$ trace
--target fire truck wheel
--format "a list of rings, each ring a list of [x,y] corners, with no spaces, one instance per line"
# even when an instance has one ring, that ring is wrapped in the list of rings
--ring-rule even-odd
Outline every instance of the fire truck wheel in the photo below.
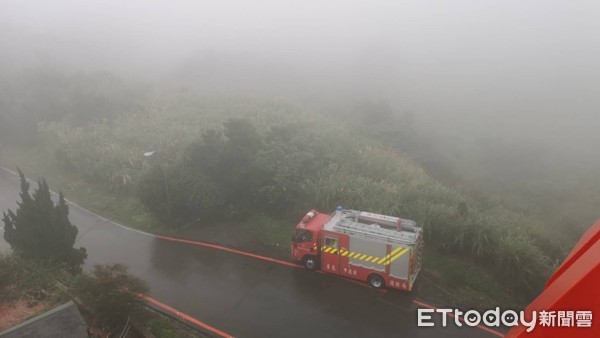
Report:
[[[305,258],[304,263],[305,267],[310,270],[315,270],[317,267],[317,261],[316,257],[312,256],[309,256]]]
[[[380,275],[376,274],[373,274],[368,277],[368,283],[373,287],[378,289],[383,287],[384,285],[384,281],[382,277]]]

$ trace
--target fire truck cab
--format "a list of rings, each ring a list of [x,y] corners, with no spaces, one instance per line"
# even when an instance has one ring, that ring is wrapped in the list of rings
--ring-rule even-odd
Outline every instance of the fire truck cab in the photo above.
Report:
[[[338,207],[333,214],[322,214],[315,210],[308,212],[296,227],[292,240],[291,257],[300,262],[308,269],[320,269],[325,272],[364,281],[376,288],[385,287],[410,291],[420,270],[423,242],[422,229],[413,221],[400,218]]]

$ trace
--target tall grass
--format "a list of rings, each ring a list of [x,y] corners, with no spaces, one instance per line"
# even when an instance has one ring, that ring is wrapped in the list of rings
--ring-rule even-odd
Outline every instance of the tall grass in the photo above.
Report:
[[[144,151],[156,150],[162,156],[155,159],[167,166],[176,166],[185,149],[209,129],[220,130],[224,121],[231,117],[243,117],[249,120],[263,137],[279,126],[293,126],[301,131],[292,137],[278,139],[274,154],[278,154],[271,165],[295,167],[299,158],[286,155],[286,149],[295,153],[307,153],[300,159],[313,162],[318,167],[317,174],[301,178],[304,197],[287,195],[296,210],[315,207],[325,211],[334,209],[338,205],[388,214],[414,219],[423,226],[427,244],[450,255],[460,255],[477,263],[506,282],[507,286],[522,296],[532,296],[549,273],[550,265],[549,253],[556,249],[554,243],[540,241],[531,230],[536,228],[536,221],[501,207],[480,209],[480,203],[431,178],[417,165],[401,153],[383,147],[371,139],[359,136],[347,125],[306,112],[299,107],[275,101],[241,99],[207,100],[184,96],[157,100],[145,111],[123,116],[112,122],[73,127],[63,122],[42,126],[47,145],[56,152],[57,158],[65,167],[108,189],[129,193],[152,164],[142,155]],[[267,137],[264,142],[267,154],[271,148]],[[282,225],[281,232],[288,232],[287,226]],[[466,206],[466,210],[460,210],[459,204]],[[288,141],[289,147],[279,144]]]

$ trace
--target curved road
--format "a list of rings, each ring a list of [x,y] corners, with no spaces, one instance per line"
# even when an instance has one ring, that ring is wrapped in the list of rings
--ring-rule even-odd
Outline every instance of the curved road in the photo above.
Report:
[[[296,268],[215,249],[169,241],[124,228],[85,210],[72,205],[70,209],[70,220],[80,229],[76,246],[86,247],[88,254],[86,269],[98,263],[122,263],[128,265],[131,272],[148,281],[152,297],[227,333],[239,337],[403,337],[409,338],[428,337],[492,338],[497,336],[477,328],[450,326],[446,327],[420,328],[416,326],[417,308],[407,294],[395,292],[385,293],[341,279]],[[15,208],[19,190],[18,177],[0,169],[0,210]],[[7,244],[0,238],[0,250],[7,248]]]

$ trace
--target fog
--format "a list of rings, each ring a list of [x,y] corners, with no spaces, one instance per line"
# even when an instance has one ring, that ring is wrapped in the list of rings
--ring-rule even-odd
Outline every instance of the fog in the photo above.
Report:
[[[153,81],[199,85],[223,91],[228,89],[271,93],[286,90],[285,94],[331,97],[341,95],[387,99],[414,111],[532,113],[592,113],[597,106],[600,50],[600,5],[595,1],[314,1],[291,2],[271,1],[234,1],[218,2],[196,1],[2,1],[0,8],[2,63],[10,68],[45,64],[54,64],[76,69],[106,70]]]
[[[140,0],[118,1],[0,1],[0,166],[15,167],[44,178],[82,205],[141,229],[201,229],[218,219],[218,243],[240,244],[234,239],[245,237],[253,252],[262,245],[287,251],[291,226],[309,209],[334,210],[338,205],[417,220],[424,230],[427,246],[445,258],[434,264],[448,268],[435,279],[452,281],[449,290],[464,282],[467,289],[500,296],[508,289],[523,300],[533,296],[581,235],[599,216],[600,197],[600,2],[563,0],[265,1]],[[500,284],[497,291],[488,279],[472,278],[444,260],[456,255],[487,270]],[[7,202],[17,197],[5,191]]]
[[[599,143],[593,133],[599,125],[600,75],[600,3],[594,1],[291,1],[145,1],[1,1],[0,6],[0,43],[2,47],[1,68],[4,74],[41,66],[73,71],[110,71],[127,80],[220,95],[239,94],[291,98],[337,106],[340,111],[363,99],[388,101],[398,111],[413,113],[421,127],[442,134],[474,135],[476,129],[508,138],[522,136],[542,142],[573,143],[594,151]]]

